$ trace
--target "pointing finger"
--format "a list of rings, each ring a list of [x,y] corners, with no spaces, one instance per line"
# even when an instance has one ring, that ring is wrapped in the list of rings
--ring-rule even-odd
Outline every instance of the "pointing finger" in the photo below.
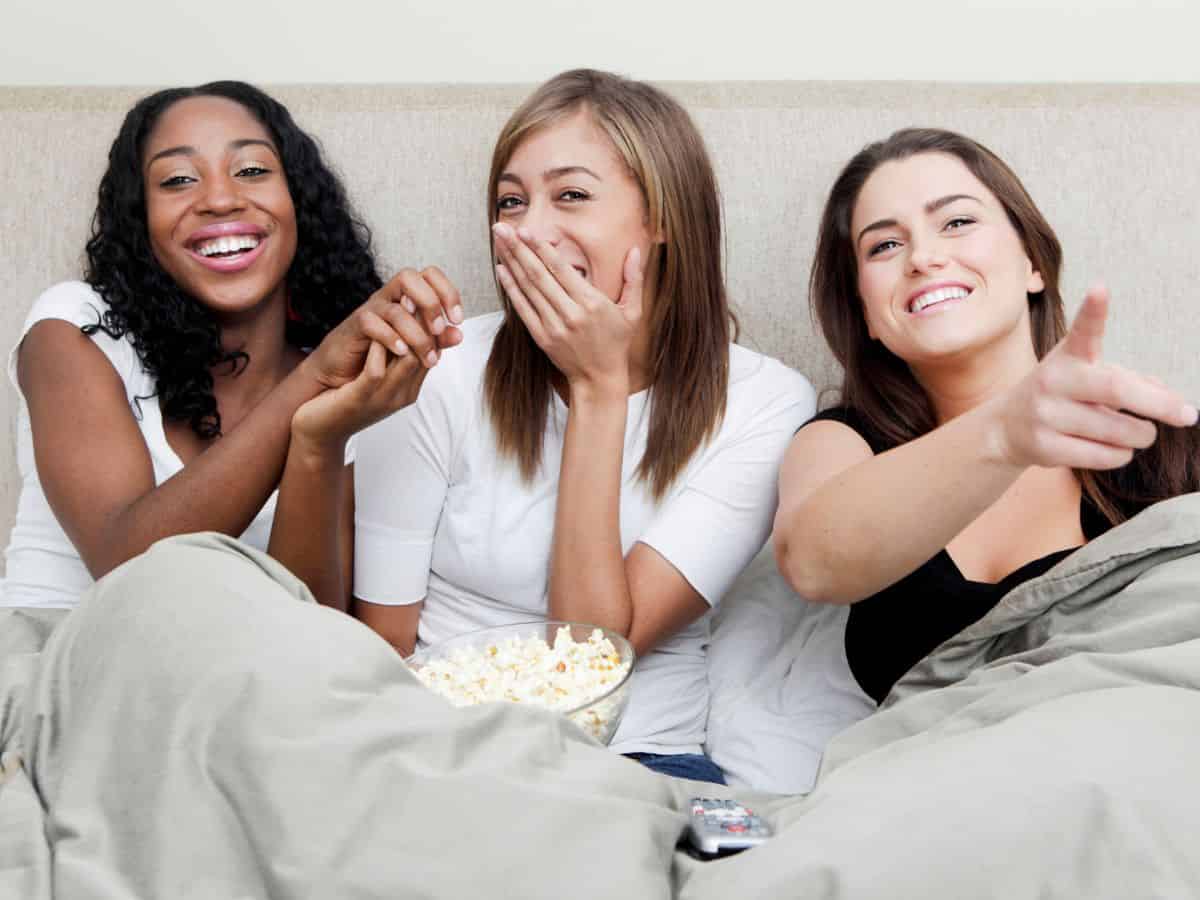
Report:
[[[1088,362],[1099,362],[1101,358],[1105,325],[1109,304],[1109,292],[1100,284],[1088,291],[1083,303],[1076,315],[1063,342],[1064,351],[1070,355]]]

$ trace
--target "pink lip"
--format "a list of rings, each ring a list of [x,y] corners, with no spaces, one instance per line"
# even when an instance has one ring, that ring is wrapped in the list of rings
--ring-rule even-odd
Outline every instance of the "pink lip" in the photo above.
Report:
[[[968,295],[973,292],[973,288],[965,283],[953,281],[945,281],[926,285],[910,295],[905,304],[905,310],[911,313],[913,304],[918,299],[926,294],[943,288],[958,287],[968,291]],[[940,306],[944,304],[935,304],[935,306]],[[927,307],[928,310],[933,307]]]
[[[228,258],[208,257],[188,249],[189,253],[193,259],[210,270],[225,273],[241,271],[249,267],[261,254],[268,241],[264,236],[255,248],[237,256]]]
[[[266,229],[248,222],[227,222],[213,224],[200,229],[190,235],[185,243],[185,248],[191,257],[201,265],[213,271],[225,273],[238,272],[248,268],[261,254],[268,241]],[[229,258],[207,257],[197,252],[193,248],[202,242],[216,238],[237,235],[250,235],[258,237],[260,242],[255,248],[237,256]]]

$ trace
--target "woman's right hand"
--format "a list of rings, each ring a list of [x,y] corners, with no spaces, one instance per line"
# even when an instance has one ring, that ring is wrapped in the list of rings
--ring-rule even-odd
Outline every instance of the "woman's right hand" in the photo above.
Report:
[[[299,407],[292,420],[293,441],[299,440],[314,448],[323,446],[335,450],[338,458],[342,456],[345,441],[358,432],[415,402],[428,370],[411,352],[400,355],[388,351],[382,344],[371,342],[362,370],[354,379],[337,388],[326,390]]]
[[[1030,375],[988,405],[993,419],[994,450],[1001,460],[1015,466],[1067,467],[1081,469],[1114,469],[1129,463],[1135,451],[1150,446],[1156,438],[1155,421],[1182,428],[1197,423],[1197,409],[1159,381],[1102,360],[1102,343],[1109,302],[1108,290],[1099,285],[1089,291],[1065,338],[1043,358]]]
[[[435,266],[420,271],[410,268],[403,269],[330,332],[302,364],[313,378],[324,388],[336,389],[353,381],[362,373],[372,343],[378,343],[399,357],[410,353],[427,369],[436,364],[441,350],[459,344],[463,338],[458,326],[464,320],[460,294],[447,277]]]

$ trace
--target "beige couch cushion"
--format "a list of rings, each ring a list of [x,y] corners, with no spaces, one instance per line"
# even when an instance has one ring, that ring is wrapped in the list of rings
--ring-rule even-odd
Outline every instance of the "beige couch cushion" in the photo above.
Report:
[[[1116,300],[1109,346],[1120,361],[1160,374],[1200,398],[1200,371],[1191,334],[1200,282],[1200,165],[1200,86],[985,86],[908,83],[777,83],[677,83],[666,86],[693,111],[712,149],[722,185],[727,219],[727,272],[742,323],[743,342],[781,358],[806,373],[818,388],[833,386],[837,375],[806,310],[806,279],[823,198],[841,165],[862,145],[906,124],[954,128],[985,142],[1012,164],[1057,230],[1066,248],[1065,289],[1072,308],[1092,279],[1107,279]],[[525,86],[292,86],[276,90],[301,124],[319,136],[373,232],[385,267],[437,263],[459,284],[472,313],[495,308],[487,247],[484,184],[492,142],[504,119],[529,89]],[[0,344],[9,347],[33,298],[52,282],[76,276],[107,148],[126,109],[145,89],[9,88],[0,88],[0,242],[6,262],[6,301],[0,308]],[[11,435],[17,396],[10,390],[0,393],[0,416],[10,424],[0,445],[0,534],[7,535],[18,491]]]

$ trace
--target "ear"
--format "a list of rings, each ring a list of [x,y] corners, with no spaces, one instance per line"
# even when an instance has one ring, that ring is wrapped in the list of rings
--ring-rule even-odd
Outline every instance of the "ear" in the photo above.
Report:
[[[1031,263],[1030,272],[1027,283],[1026,293],[1030,294],[1042,293],[1045,289],[1044,280],[1039,272],[1033,269]]]

